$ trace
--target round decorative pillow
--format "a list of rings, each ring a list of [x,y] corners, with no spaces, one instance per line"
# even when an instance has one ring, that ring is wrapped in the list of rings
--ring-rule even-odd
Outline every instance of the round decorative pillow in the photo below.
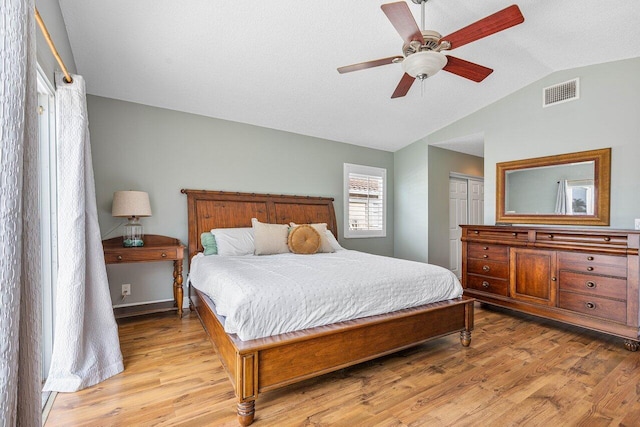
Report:
[[[291,251],[296,254],[313,254],[317,252],[320,246],[321,241],[321,237],[316,229],[309,225],[299,225],[291,229],[288,238],[288,246]]]

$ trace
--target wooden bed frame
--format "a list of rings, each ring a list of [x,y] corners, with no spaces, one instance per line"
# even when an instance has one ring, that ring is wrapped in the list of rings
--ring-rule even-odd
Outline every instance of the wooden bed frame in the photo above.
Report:
[[[459,332],[462,346],[469,346],[474,322],[473,299],[466,297],[429,304],[409,309],[254,340],[242,341],[234,334],[227,334],[211,300],[189,284],[190,308],[196,310],[230,377],[238,402],[237,406],[238,422],[245,427],[254,421],[255,403],[258,394],[398,351],[452,333]],[[215,228],[250,227],[252,217],[267,223],[312,223],[325,222],[337,238],[337,227],[332,198],[222,192],[182,189],[181,193],[187,194],[188,214],[189,261],[197,253],[201,251],[200,234]]]

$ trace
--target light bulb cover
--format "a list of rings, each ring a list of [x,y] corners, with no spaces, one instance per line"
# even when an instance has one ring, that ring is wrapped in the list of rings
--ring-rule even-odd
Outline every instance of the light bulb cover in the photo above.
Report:
[[[403,60],[402,64],[404,72],[415,78],[423,80],[434,75],[444,67],[447,63],[447,56],[441,53],[434,51],[421,51],[410,55]]]

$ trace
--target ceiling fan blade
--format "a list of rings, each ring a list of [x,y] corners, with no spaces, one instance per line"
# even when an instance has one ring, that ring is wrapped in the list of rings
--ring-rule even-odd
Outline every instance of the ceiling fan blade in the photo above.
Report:
[[[336,70],[341,74],[361,70],[380,66],[390,64],[396,59],[402,59],[404,56],[395,56],[391,57],[385,58],[364,62],[346,66],[340,67]]]
[[[524,18],[518,6],[513,5],[486,17],[441,39],[451,42],[451,49],[453,49],[493,34],[524,22]]]
[[[423,42],[423,36],[407,4],[403,1],[394,3],[384,4],[381,7],[387,17],[405,42],[408,43],[415,40]]]
[[[410,88],[415,80],[415,77],[410,76],[409,74],[405,73],[401,79],[399,83],[391,97],[391,99],[405,96],[408,92]]]
[[[443,70],[476,82],[480,82],[490,75],[494,70],[462,59],[461,59],[447,55],[447,63]]]

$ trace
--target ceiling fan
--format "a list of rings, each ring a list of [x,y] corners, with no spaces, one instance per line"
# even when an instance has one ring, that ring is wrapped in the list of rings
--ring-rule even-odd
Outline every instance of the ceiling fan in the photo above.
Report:
[[[402,63],[404,74],[391,97],[392,98],[402,97],[406,95],[416,78],[422,80],[432,76],[442,69],[449,72],[479,83],[494,71],[490,68],[448,55],[444,55],[441,51],[451,50],[501,31],[524,22],[524,18],[518,6],[512,5],[448,35],[443,38],[438,32],[419,28],[410,11],[406,2],[402,1],[382,5],[381,8],[405,42],[402,49],[403,55],[399,55],[341,67],[337,69],[340,74],[395,63]],[[422,8],[422,26],[424,29],[425,11],[425,5],[428,0],[411,0],[416,4],[420,4]]]

